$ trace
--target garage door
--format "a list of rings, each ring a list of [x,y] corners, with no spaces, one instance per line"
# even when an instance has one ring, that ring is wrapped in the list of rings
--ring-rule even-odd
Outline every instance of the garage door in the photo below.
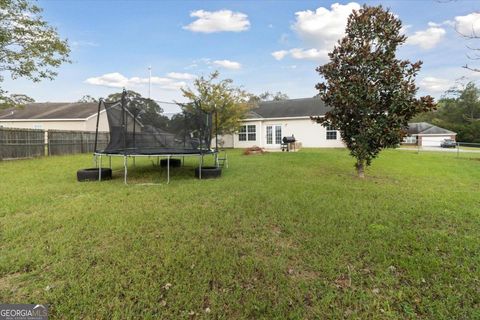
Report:
[[[450,136],[422,136],[422,146],[429,147],[440,147],[440,144],[446,139],[450,139]]]

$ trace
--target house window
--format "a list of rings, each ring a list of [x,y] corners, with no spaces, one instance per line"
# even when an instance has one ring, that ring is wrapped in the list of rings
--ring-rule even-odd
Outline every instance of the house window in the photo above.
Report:
[[[248,141],[256,141],[256,126],[254,125],[248,125],[247,128],[247,137]]]
[[[282,133],[281,126],[276,126],[275,129],[275,143],[277,144],[281,144],[282,142]]]
[[[272,126],[267,126],[266,131],[266,139],[267,144],[273,144],[273,143]]]
[[[256,125],[248,125],[244,126],[241,126],[239,132],[239,141],[256,141]]]
[[[326,139],[329,140],[337,140],[337,131],[334,127],[330,126],[329,125],[326,129]]]

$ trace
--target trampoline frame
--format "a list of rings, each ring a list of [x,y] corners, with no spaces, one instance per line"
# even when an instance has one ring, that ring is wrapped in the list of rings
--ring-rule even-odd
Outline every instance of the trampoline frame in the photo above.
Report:
[[[159,163],[161,158],[167,158],[167,184],[171,183],[170,182],[170,159],[173,157],[182,157],[182,165],[183,165],[185,157],[198,157],[199,163],[199,179],[202,179],[201,170],[203,166],[204,160],[205,155],[213,155],[214,157],[215,166],[218,167],[219,166],[218,159],[218,151],[215,150],[211,152],[205,153],[188,153],[180,154],[182,153],[162,154],[130,154],[108,153],[94,152],[94,160],[96,168],[102,168],[102,157],[106,155],[109,159],[109,168],[112,169],[111,158],[114,157],[119,157],[123,158],[124,172],[124,184],[128,184],[128,158],[132,158],[135,167],[135,157],[146,157],[150,158],[152,157],[157,158],[157,163]],[[99,172],[98,180],[101,181],[101,170],[98,170]]]
[[[213,155],[216,168],[219,168],[218,153],[218,119],[217,112],[215,112],[215,149],[199,149],[199,153],[154,153],[150,154],[140,153],[127,153],[125,147],[122,152],[114,153],[104,152],[100,152],[97,148],[100,113],[102,104],[104,104],[104,100],[100,99],[98,106],[95,136],[94,153],[93,155],[96,168],[102,168],[102,157],[106,155],[109,159],[109,167],[112,168],[111,157],[123,157],[124,171],[124,184],[128,184],[128,158],[132,158],[135,167],[135,157],[156,157],[159,164],[161,158],[167,158],[167,184],[170,184],[170,159],[173,157],[182,157],[182,166],[184,163],[184,157],[198,157],[199,161],[199,179],[202,179],[202,168],[204,161],[204,157],[207,155]],[[122,93],[122,99],[113,103],[112,106],[121,103],[122,107],[122,126],[124,127],[125,133],[127,129],[125,121],[125,113],[129,111],[125,108],[126,102],[126,90],[124,89]],[[98,180],[101,181],[101,170],[98,170],[99,173]],[[126,146],[126,142],[125,140],[126,134],[123,135],[124,141],[124,146]],[[195,101],[196,104],[200,104],[200,101]],[[105,111],[107,107],[104,105]],[[134,116],[134,123],[136,121]]]

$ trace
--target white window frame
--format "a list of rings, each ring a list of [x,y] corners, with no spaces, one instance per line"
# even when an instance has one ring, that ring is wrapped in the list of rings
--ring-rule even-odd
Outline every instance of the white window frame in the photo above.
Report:
[[[239,141],[243,142],[250,141],[256,141],[256,125],[241,125],[238,133],[238,137]],[[252,136],[253,134],[253,139],[251,138]]]
[[[265,134],[266,140],[266,144],[271,146],[280,145],[282,142],[282,126],[277,124],[272,124],[274,125],[267,125],[266,128],[266,136]],[[269,128],[270,130],[271,136],[269,140]]]
[[[337,140],[338,138],[338,132],[335,128],[331,126],[327,126],[326,129],[326,140]],[[334,134],[335,138],[332,138],[331,135]]]

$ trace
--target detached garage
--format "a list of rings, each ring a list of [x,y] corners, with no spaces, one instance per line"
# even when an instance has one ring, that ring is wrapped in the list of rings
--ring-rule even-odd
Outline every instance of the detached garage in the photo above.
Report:
[[[424,122],[418,123],[409,123],[408,135],[405,139],[404,144],[414,144],[419,146],[428,147],[439,147],[444,140],[449,139],[456,140],[456,133],[446,129]]]

